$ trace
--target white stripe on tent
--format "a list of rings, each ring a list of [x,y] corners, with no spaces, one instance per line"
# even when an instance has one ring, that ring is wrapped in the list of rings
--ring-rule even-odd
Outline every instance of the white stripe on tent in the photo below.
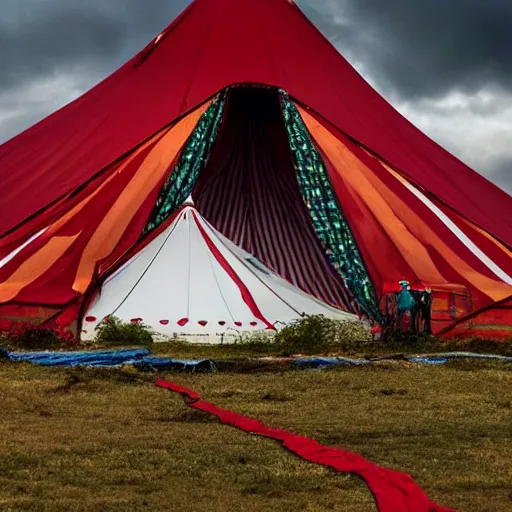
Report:
[[[415,186],[404,180],[400,180],[403,184],[435,214],[452,232],[480,261],[500,279],[512,287],[512,277],[500,267],[473,242],[451,219],[417,188]]]
[[[42,235],[48,228],[45,228],[33,236],[32,237],[19,247],[6,256],[1,260],[0,261],[0,269],[4,266],[10,261],[20,252],[26,247]]]

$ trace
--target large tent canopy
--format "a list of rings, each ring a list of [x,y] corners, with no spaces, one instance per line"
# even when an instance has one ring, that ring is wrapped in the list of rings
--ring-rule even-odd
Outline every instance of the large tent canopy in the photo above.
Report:
[[[290,0],[195,0],[176,20],[135,57],[86,94],[0,147],[0,212],[0,319],[36,318],[65,325],[80,321],[100,294],[102,283],[167,229],[186,197],[191,193],[201,215],[218,231],[298,289],[335,308],[378,320],[382,313],[381,301],[391,283],[406,279],[438,291],[438,332],[457,333],[479,325],[500,331],[509,327],[512,290],[512,198],[444,150],[409,123],[372,89]]]

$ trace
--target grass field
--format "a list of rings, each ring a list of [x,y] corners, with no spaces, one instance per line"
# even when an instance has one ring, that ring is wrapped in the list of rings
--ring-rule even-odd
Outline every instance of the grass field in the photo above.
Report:
[[[99,370],[44,369],[24,364],[0,363],[0,510],[41,512],[116,511],[338,511],[363,512],[376,510],[370,495],[359,479],[304,462],[284,450],[275,442],[247,435],[186,407],[179,398],[153,386],[154,375],[138,373],[133,369]],[[279,371],[259,373],[176,374],[164,376],[201,392],[210,401],[325,443],[360,453],[377,463],[411,474],[434,500],[463,512],[504,512],[512,509],[512,365],[481,363],[451,363],[443,367],[424,367],[388,362],[369,368],[345,368],[327,371]]]

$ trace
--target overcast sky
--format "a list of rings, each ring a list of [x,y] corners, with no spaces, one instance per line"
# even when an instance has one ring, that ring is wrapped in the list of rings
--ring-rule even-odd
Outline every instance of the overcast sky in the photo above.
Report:
[[[299,5],[319,28],[377,90],[417,126],[465,162],[512,194],[512,0],[296,0]],[[131,57],[165,27],[190,1],[184,0],[1,0],[0,21],[0,143],[6,140],[80,95]]]

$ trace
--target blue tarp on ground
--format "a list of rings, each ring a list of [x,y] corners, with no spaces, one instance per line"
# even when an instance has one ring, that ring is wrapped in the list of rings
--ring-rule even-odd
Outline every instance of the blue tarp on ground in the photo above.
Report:
[[[201,360],[177,360],[166,357],[151,356],[150,351],[146,349],[132,349],[126,350],[84,351],[80,352],[13,352],[3,351],[3,355],[12,361],[27,362],[44,366],[74,367],[78,366],[95,367],[113,367],[125,365],[132,365],[141,370],[150,371],[154,370],[205,371],[213,371],[215,368],[214,363],[207,359]]]
[[[319,369],[342,365],[355,366],[359,366],[366,365],[380,361],[393,360],[401,360],[420,364],[439,365],[447,363],[451,359],[468,359],[491,360],[506,362],[512,362],[512,357],[490,354],[479,354],[467,352],[451,352],[449,353],[442,353],[434,355],[405,355],[385,357],[380,357],[372,359],[356,359],[341,357],[325,357],[303,358],[297,359],[293,362],[299,367],[304,368]]]
[[[196,360],[179,360],[166,357],[153,356],[148,349],[112,350],[72,352],[8,352],[0,347],[0,358],[5,358],[13,361],[28,362],[44,366],[74,367],[78,366],[95,367],[113,367],[125,365],[132,365],[141,371],[194,371],[209,372],[216,371],[216,366],[214,362],[208,359]],[[342,365],[353,366],[369,365],[378,361],[401,360],[419,364],[440,365],[447,363],[451,359],[464,359],[493,360],[505,362],[512,362],[512,357],[489,354],[478,354],[466,352],[452,352],[432,355],[398,355],[378,357],[370,359],[359,359],[343,357],[321,357],[299,358],[292,361],[297,367],[307,369],[319,369]]]
[[[341,357],[317,357],[313,358],[302,358],[294,360],[295,365],[302,368],[317,368],[317,369],[330,367],[331,366],[345,365],[352,366],[360,366],[370,364],[370,360],[357,359]]]
[[[441,357],[445,357],[449,359],[458,359],[462,358],[477,359],[496,360],[506,362],[512,362],[512,357],[500,355],[490,354],[482,354],[466,352],[451,352],[447,353],[439,354]]]
[[[16,352],[10,353],[10,359],[14,361],[23,361],[45,366],[92,366],[96,367],[107,366],[115,366],[132,363],[139,360],[150,353],[148,349],[136,349],[132,350],[116,350],[94,351],[72,352],[26,352],[28,353]]]
[[[407,357],[407,361],[410,362],[421,364],[436,365],[442,365],[447,363],[448,359],[445,357],[438,357],[418,356]]]

